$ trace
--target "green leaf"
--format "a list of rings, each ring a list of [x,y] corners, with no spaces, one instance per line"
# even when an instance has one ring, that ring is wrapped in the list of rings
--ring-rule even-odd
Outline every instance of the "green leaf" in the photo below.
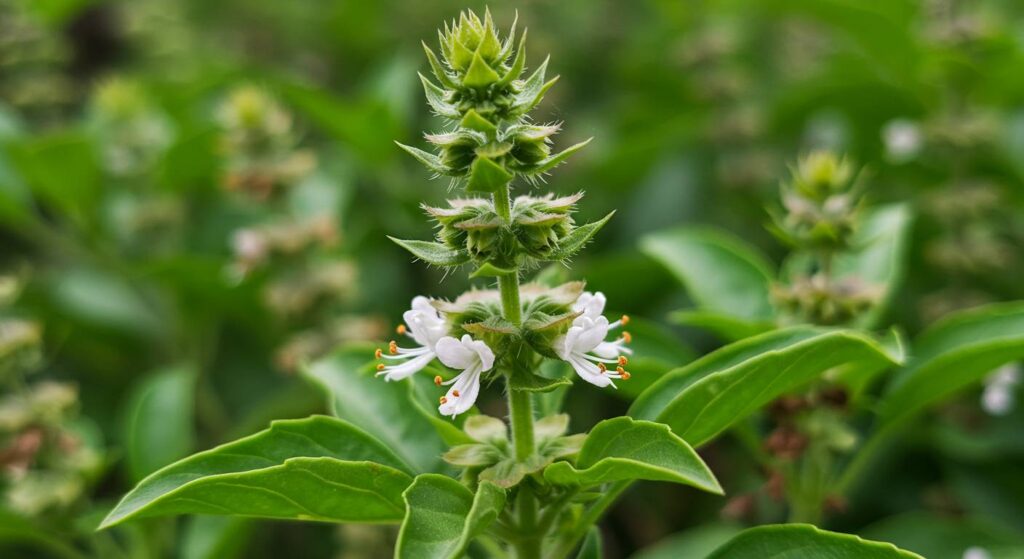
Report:
[[[772,268],[765,257],[737,238],[715,231],[685,227],[660,232],[646,236],[640,241],[641,250],[662,264],[680,280],[699,309],[755,322],[773,321],[774,312],[770,299],[770,288],[774,275]]]
[[[429,241],[409,240],[403,240],[388,236],[388,238],[398,245],[407,250],[417,258],[432,265],[441,266],[457,266],[468,262],[470,258],[467,251],[452,249],[443,244]]]
[[[441,159],[436,155],[425,151],[415,147],[395,142],[398,146],[411,155],[433,172],[442,175],[450,175],[450,169],[442,163]]]
[[[180,550],[180,559],[228,559],[245,556],[256,528],[256,523],[248,519],[236,517],[198,516],[189,518],[182,532]]]
[[[520,39],[515,58],[509,69],[496,86],[501,87],[510,85],[524,71],[526,56],[525,44],[527,33],[525,29]]]
[[[423,85],[425,94],[428,104],[435,113],[440,116],[452,119],[456,119],[461,116],[456,107],[444,100],[445,91],[433,83],[427,78],[421,74],[418,74]]]
[[[968,548],[979,547],[988,551],[991,559],[1024,558],[1024,539],[1018,534],[1001,526],[996,522],[977,517],[947,516],[932,512],[921,511],[902,514],[873,523],[860,531],[862,536],[876,540],[891,542],[903,549],[917,553],[930,559],[963,559]]]
[[[527,174],[531,176],[541,175],[550,171],[562,163],[572,155],[590,143],[593,138],[589,138],[586,140],[575,144],[556,154],[550,156],[539,162],[535,165],[531,166]]]
[[[457,84],[452,80],[450,75],[444,69],[433,50],[427,45],[425,41],[421,41],[424,50],[433,73],[438,80],[445,87],[450,88],[454,88]]]
[[[488,158],[478,156],[474,160],[471,166],[469,178],[466,188],[467,192],[494,192],[508,184],[515,177],[499,164]]]
[[[669,319],[678,324],[698,328],[709,331],[725,341],[736,341],[766,332],[776,327],[775,322],[768,320],[760,320],[746,319],[717,311],[709,310],[682,310],[671,313]]]
[[[760,526],[746,530],[712,553],[707,559],[801,559],[811,557],[822,559],[923,559],[916,554],[901,550],[891,544],[870,541],[851,535],[825,531],[806,524]]]
[[[890,424],[910,417],[927,407],[980,380],[987,374],[1003,364],[1024,358],[1024,302],[1015,302],[985,306],[949,315],[921,334],[913,344],[912,359],[897,375],[880,403],[879,415],[884,423]]]
[[[631,556],[631,559],[662,559],[703,558],[738,534],[741,530],[738,526],[731,524],[713,523],[703,525],[669,536]]]
[[[475,494],[458,482],[448,477],[436,474],[419,475],[403,495],[407,505],[406,514],[398,538],[395,554],[395,558],[424,559],[456,559],[463,556],[470,542],[484,531],[493,522],[504,507],[506,496],[503,490],[492,484],[485,482],[480,483]]]
[[[418,472],[440,471],[442,467],[441,455],[448,448],[424,411],[414,389],[417,376],[421,382],[430,382],[422,373],[401,382],[388,382],[377,376],[371,358],[373,351],[372,346],[353,344],[342,348],[308,366],[303,374],[327,392],[331,413],[360,427],[389,446]],[[432,417],[438,421],[445,421],[435,412]]]
[[[575,559],[602,559],[603,555],[603,548],[600,529],[595,525],[590,528],[587,533]]]
[[[122,499],[103,521],[100,528],[106,528],[134,518],[174,514],[209,514],[347,522],[397,522],[403,515],[401,494],[411,481],[409,465],[378,440],[347,422],[324,416],[316,416],[301,420],[285,420],[272,423],[270,428],[254,435],[199,453],[168,466],[147,477]]]
[[[855,276],[870,285],[880,287],[882,291],[880,300],[870,311],[855,321],[861,328],[872,328],[878,325],[898,289],[904,273],[909,247],[909,236],[912,223],[912,215],[908,204],[893,204],[873,209],[866,213],[852,241],[856,249],[847,254],[841,254],[834,259],[833,270],[838,277]]]
[[[135,389],[129,400],[125,440],[127,466],[132,480],[136,482],[160,468],[192,452],[195,442],[193,422],[194,404],[194,394],[196,375],[194,369],[188,366],[179,366],[158,372],[146,378]]]
[[[557,261],[569,259],[582,249],[593,237],[611,218],[615,214],[614,210],[599,220],[573,229],[570,233],[560,240],[558,247],[545,259],[549,261]]]
[[[617,417],[597,424],[588,435],[578,456],[575,468],[567,462],[557,462],[547,467],[544,472],[545,479],[555,484],[591,486],[617,481],[641,479],[645,480],[675,482],[718,494],[723,492],[715,477],[694,450],[681,438],[676,435],[665,425],[647,421],[637,421],[627,417]]]
[[[48,205],[83,223],[87,223],[91,218],[100,195],[100,169],[96,151],[90,139],[79,133],[67,131],[43,136],[20,139],[5,145],[9,160],[32,190]]]
[[[820,376],[835,367],[854,362],[872,363],[882,366],[894,364],[898,359],[890,354],[876,340],[856,331],[800,326],[770,332],[726,346],[682,368],[669,372],[642,394],[630,409],[630,416],[666,423],[680,436],[695,446],[700,446],[737,421],[744,418],[772,400]]]

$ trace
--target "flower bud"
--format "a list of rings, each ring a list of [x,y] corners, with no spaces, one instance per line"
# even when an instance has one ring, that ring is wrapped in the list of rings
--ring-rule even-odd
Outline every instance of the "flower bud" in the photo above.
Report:
[[[829,152],[813,152],[801,159],[793,170],[791,180],[781,185],[782,214],[773,216],[775,231],[785,240],[799,249],[818,250],[839,250],[847,247],[856,225],[860,203],[860,193],[854,181],[855,174],[851,164]]]

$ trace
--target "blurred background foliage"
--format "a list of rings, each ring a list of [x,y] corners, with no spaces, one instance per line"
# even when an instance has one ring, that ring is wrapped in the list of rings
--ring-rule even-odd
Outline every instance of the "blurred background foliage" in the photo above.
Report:
[[[418,206],[454,195],[396,149],[439,125],[427,112],[415,71],[424,68],[419,41],[433,42],[438,23],[482,2],[198,0],[0,0],[0,373],[5,392],[0,403],[0,550],[10,557],[272,557],[286,551],[306,557],[374,557],[387,554],[392,528],[332,527],[203,518],[153,521],[96,535],[91,530],[117,497],[140,478],[176,458],[264,427],[269,420],[324,411],[321,395],[293,374],[301,363],[347,340],[381,340],[414,293],[453,297],[466,281],[419,265],[384,237],[426,238],[431,234]],[[1024,5],[1010,0],[723,0],[719,2],[527,0],[490,6],[506,26],[516,13],[530,31],[530,63],[550,52],[561,79],[538,111],[551,121],[567,121],[560,143],[596,140],[536,190],[587,191],[581,222],[619,211],[573,268],[546,273],[587,279],[589,289],[605,291],[615,308],[639,317],[635,384],[716,346],[714,337],[668,324],[667,313],[688,303],[676,279],[636,248],[641,235],[669,226],[696,223],[724,229],[758,246],[777,261],[787,251],[765,228],[788,164],[811,149],[832,148],[863,167],[869,203],[909,202],[916,218],[902,286],[882,325],[899,324],[910,334],[954,309],[1024,297]],[[944,531],[954,541],[996,543],[1024,532],[1021,413],[988,418],[974,393],[948,406],[893,465],[884,487],[833,520],[835,528],[900,542],[943,518],[981,518]],[[772,517],[738,498],[727,503],[683,489],[637,489],[605,522],[609,554],[623,557],[670,534],[712,520],[700,534]],[[707,450],[709,463],[733,494],[764,481],[727,439]],[[568,402],[578,430],[623,411],[639,384],[612,397],[578,389]]]

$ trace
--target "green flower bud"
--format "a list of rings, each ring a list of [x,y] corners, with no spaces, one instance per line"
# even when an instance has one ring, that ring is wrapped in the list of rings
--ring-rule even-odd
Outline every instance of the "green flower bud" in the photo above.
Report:
[[[793,170],[790,181],[783,183],[781,189],[782,212],[773,215],[774,230],[785,241],[800,249],[811,250],[840,250],[847,247],[857,224],[861,202],[861,193],[854,180],[855,174],[851,163],[828,152],[815,152],[800,160]]]

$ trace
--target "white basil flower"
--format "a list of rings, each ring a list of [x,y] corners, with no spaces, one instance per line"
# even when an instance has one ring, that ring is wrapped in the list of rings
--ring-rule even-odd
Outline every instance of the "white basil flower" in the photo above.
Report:
[[[404,379],[423,369],[431,363],[436,356],[436,344],[448,334],[448,327],[444,319],[431,304],[428,298],[419,295],[412,300],[411,309],[403,314],[404,324],[398,327],[398,332],[411,338],[419,346],[412,348],[399,347],[395,341],[390,342],[387,354],[378,349],[375,357],[402,362],[392,365],[378,364],[378,376],[382,374],[387,382]]]
[[[450,336],[443,337],[436,344],[437,357],[445,366],[463,371],[454,378],[442,384],[452,386],[440,400],[439,412],[443,415],[454,417],[469,410],[477,399],[480,388],[480,375],[493,367],[495,359],[494,352],[483,342],[474,339],[466,333],[460,340]]]
[[[625,356],[621,354],[626,349],[616,342],[609,343],[604,341],[611,326],[606,318],[602,316],[592,319],[586,316],[580,316],[574,322],[565,335],[557,337],[553,343],[553,349],[559,357],[570,364],[578,375],[584,380],[599,387],[614,386],[613,379],[628,379],[630,375],[623,369],[627,361]],[[605,363],[615,363],[616,370],[609,370]],[[623,340],[629,340],[627,335]]]
[[[594,321],[603,315],[606,304],[606,296],[601,292],[582,292],[573,306],[573,311],[583,313],[573,321],[575,326],[583,317]],[[606,359],[616,359],[621,355],[632,355],[632,350],[624,345],[631,342],[631,335],[627,332],[623,332],[622,336],[615,340],[610,342],[603,341],[593,349],[593,354]],[[623,315],[620,319],[607,325],[609,330],[613,330],[628,324],[630,319],[627,315]]]

